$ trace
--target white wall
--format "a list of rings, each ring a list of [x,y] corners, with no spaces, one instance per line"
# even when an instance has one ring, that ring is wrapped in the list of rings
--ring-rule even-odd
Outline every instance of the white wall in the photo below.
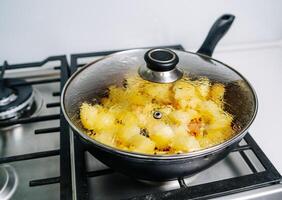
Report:
[[[0,63],[7,59],[10,63],[17,62],[24,62],[40,60],[50,55],[75,53],[102,50],[182,43],[188,49],[195,49],[199,47],[211,25],[217,17],[224,13],[231,13],[237,16],[231,29],[219,45],[228,46],[236,44],[275,41],[282,38],[282,0],[276,0],[153,0],[107,0],[99,1],[83,0],[79,1],[61,0],[0,0]]]

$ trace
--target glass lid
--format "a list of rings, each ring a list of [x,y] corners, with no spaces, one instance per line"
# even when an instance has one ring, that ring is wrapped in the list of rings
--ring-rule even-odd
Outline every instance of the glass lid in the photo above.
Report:
[[[108,124],[111,129],[116,129],[112,124],[116,123],[118,127],[122,124],[129,129],[123,128],[121,132],[138,132],[142,135],[152,140],[154,144],[144,142],[158,151],[148,152],[143,147],[132,152],[161,154],[167,151],[174,153],[190,152],[221,143],[237,134],[244,132],[251,124],[255,116],[257,108],[257,100],[253,89],[246,79],[234,69],[210,57],[194,53],[169,49],[136,49],[116,53],[89,64],[79,70],[70,78],[65,87],[62,99],[65,113],[72,126],[78,131],[86,133],[87,137],[100,141],[104,140],[107,146],[117,147],[110,143],[118,137],[122,137],[126,140],[128,136],[118,132],[109,140],[101,137],[96,139],[97,132],[110,132],[101,128]],[[102,125],[97,124],[92,127],[88,117],[83,117],[81,113],[83,105],[97,106],[98,112],[107,107],[115,117],[106,115],[101,116]],[[185,130],[198,140],[198,145],[190,144],[189,148],[184,150],[179,147],[185,143],[171,139],[168,145],[162,135],[172,135],[170,129],[175,133]],[[233,131],[228,137],[225,133],[227,129],[222,130],[221,139],[213,144],[214,138],[209,138],[210,143],[206,144],[200,137],[208,137],[210,133],[205,130],[219,131],[226,122]],[[122,150],[131,151],[131,145],[122,145]],[[146,108],[151,118],[141,117]],[[131,112],[141,112],[134,115],[121,114],[127,112],[129,107]],[[191,110],[201,114],[199,118],[190,116],[199,116]],[[135,117],[138,123],[133,126]],[[221,117],[215,118],[217,112]],[[120,108],[125,110],[117,113]],[[155,133],[161,131],[161,136]],[[94,116],[96,111],[91,110]],[[189,116],[184,113],[189,112]]]

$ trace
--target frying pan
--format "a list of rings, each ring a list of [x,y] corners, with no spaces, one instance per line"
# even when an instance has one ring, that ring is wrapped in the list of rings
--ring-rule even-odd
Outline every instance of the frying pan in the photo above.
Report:
[[[215,59],[211,58],[214,48],[219,41],[229,29],[235,17],[229,14],[224,14],[214,23],[201,47],[196,53],[185,51],[162,49],[155,49],[150,51],[173,52],[177,55],[177,62],[166,63],[157,59],[148,61],[145,54],[151,49],[136,49],[124,51],[112,54],[101,59],[88,64],[73,74],[66,83],[62,92],[61,101],[61,105],[64,116],[74,131],[85,145],[88,151],[100,161],[117,171],[137,179],[157,181],[163,181],[172,180],[182,177],[189,177],[209,167],[227,156],[238,144],[244,136],[255,118],[257,111],[257,97],[254,90],[248,81],[239,72],[227,65]],[[206,76],[212,81],[223,83],[226,87],[226,92],[224,97],[226,111],[234,116],[234,123],[241,127],[233,137],[226,141],[217,145],[201,150],[187,153],[172,155],[150,155],[125,151],[105,145],[89,137],[82,126],[79,117],[79,108],[83,102],[101,98],[105,94],[105,90],[111,85],[121,85],[125,76],[129,74],[138,75],[148,80],[153,77],[158,78],[151,80],[157,82],[167,82],[163,77],[173,80],[183,71],[197,77]],[[176,67],[174,63],[178,63]]]

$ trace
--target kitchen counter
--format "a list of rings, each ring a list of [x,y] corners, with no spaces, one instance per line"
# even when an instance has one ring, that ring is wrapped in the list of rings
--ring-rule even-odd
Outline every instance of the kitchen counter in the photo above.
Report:
[[[282,80],[282,41],[277,41],[275,42],[251,45],[243,45],[224,48],[218,48],[214,53],[213,57],[223,62],[228,64],[237,70],[248,79],[255,89],[258,97],[259,107],[257,116],[249,131],[259,145],[280,173],[282,175],[282,161],[281,157],[282,143],[282,133],[281,129],[282,123],[282,94],[281,90]]]

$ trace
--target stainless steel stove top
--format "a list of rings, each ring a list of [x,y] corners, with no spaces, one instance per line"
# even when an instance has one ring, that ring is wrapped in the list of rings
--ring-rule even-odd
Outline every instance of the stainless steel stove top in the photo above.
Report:
[[[60,148],[59,139],[59,134],[58,132],[50,134],[35,134],[35,130],[40,128],[55,127],[59,127],[59,120],[51,120],[49,121],[17,125],[12,126],[4,129],[0,129],[0,139],[1,143],[0,148],[0,157],[8,157],[13,156],[33,153],[52,150],[56,150]],[[42,199],[59,199],[60,193],[58,184],[51,185],[47,187],[29,187],[29,181],[36,179],[57,176],[59,176],[59,167],[60,165],[58,156],[54,157],[51,157],[14,162],[8,164],[13,166],[18,176],[18,186],[14,194],[12,199],[38,199],[39,196]],[[60,91],[60,83],[47,83],[49,84],[32,85],[38,95],[42,98],[42,104],[35,115],[38,116],[43,116],[61,113],[59,107],[50,108],[46,108],[47,103],[59,101],[59,97],[52,96],[52,91]],[[28,81],[32,81],[40,79],[43,80],[41,76],[34,71],[32,72],[18,72],[7,74],[7,76],[16,77],[23,77]],[[45,73],[46,77],[51,78],[58,78],[60,74],[52,72],[46,68]]]
[[[70,130],[70,164],[62,163],[63,157],[68,155],[65,151],[69,149],[62,146],[62,142],[60,138],[69,133],[63,131],[60,122],[60,108],[58,103],[60,99],[60,70],[54,70],[54,66],[58,66],[57,62],[49,62],[42,67],[11,70],[7,72],[6,77],[12,77],[23,78],[27,81],[32,82],[33,87],[42,100],[42,104],[37,113],[33,117],[42,117],[45,121],[37,120],[32,123],[25,123],[6,128],[0,128],[0,164],[10,165],[14,168],[18,177],[18,185],[11,199],[43,199],[82,199],[86,198],[93,199],[120,199],[136,197],[135,199],[159,199],[183,197],[191,198],[195,197],[200,198],[198,193],[196,196],[197,189],[203,195],[210,198],[214,197],[230,199],[282,199],[282,187],[279,183],[280,179],[275,169],[272,173],[267,173],[273,165],[265,165],[251,149],[247,141],[242,141],[237,150],[233,152],[226,158],[217,164],[193,177],[182,180],[163,183],[151,183],[134,180],[121,174],[115,172],[97,160],[86,151],[81,157],[77,157],[75,142],[76,138]],[[86,169],[89,173],[79,171],[79,162],[84,162],[83,155],[85,155]],[[80,64],[72,58],[71,66]],[[248,185],[250,181],[260,183],[260,185]],[[230,184],[232,181],[223,182],[231,178],[234,178],[234,185]],[[223,192],[219,189],[227,187],[226,192]],[[71,169],[71,173],[64,173],[68,171],[68,165]],[[82,64],[87,62],[84,55]],[[66,187],[70,191],[69,194],[65,191]],[[214,190],[214,194],[210,194],[210,190]],[[80,53],[72,56],[79,57]],[[237,186],[241,181],[242,187]],[[70,177],[67,181],[63,177]],[[41,84],[42,80],[47,81]],[[90,60],[94,60],[93,56]],[[257,181],[253,180],[257,177]],[[45,120],[49,118],[52,120]]]

